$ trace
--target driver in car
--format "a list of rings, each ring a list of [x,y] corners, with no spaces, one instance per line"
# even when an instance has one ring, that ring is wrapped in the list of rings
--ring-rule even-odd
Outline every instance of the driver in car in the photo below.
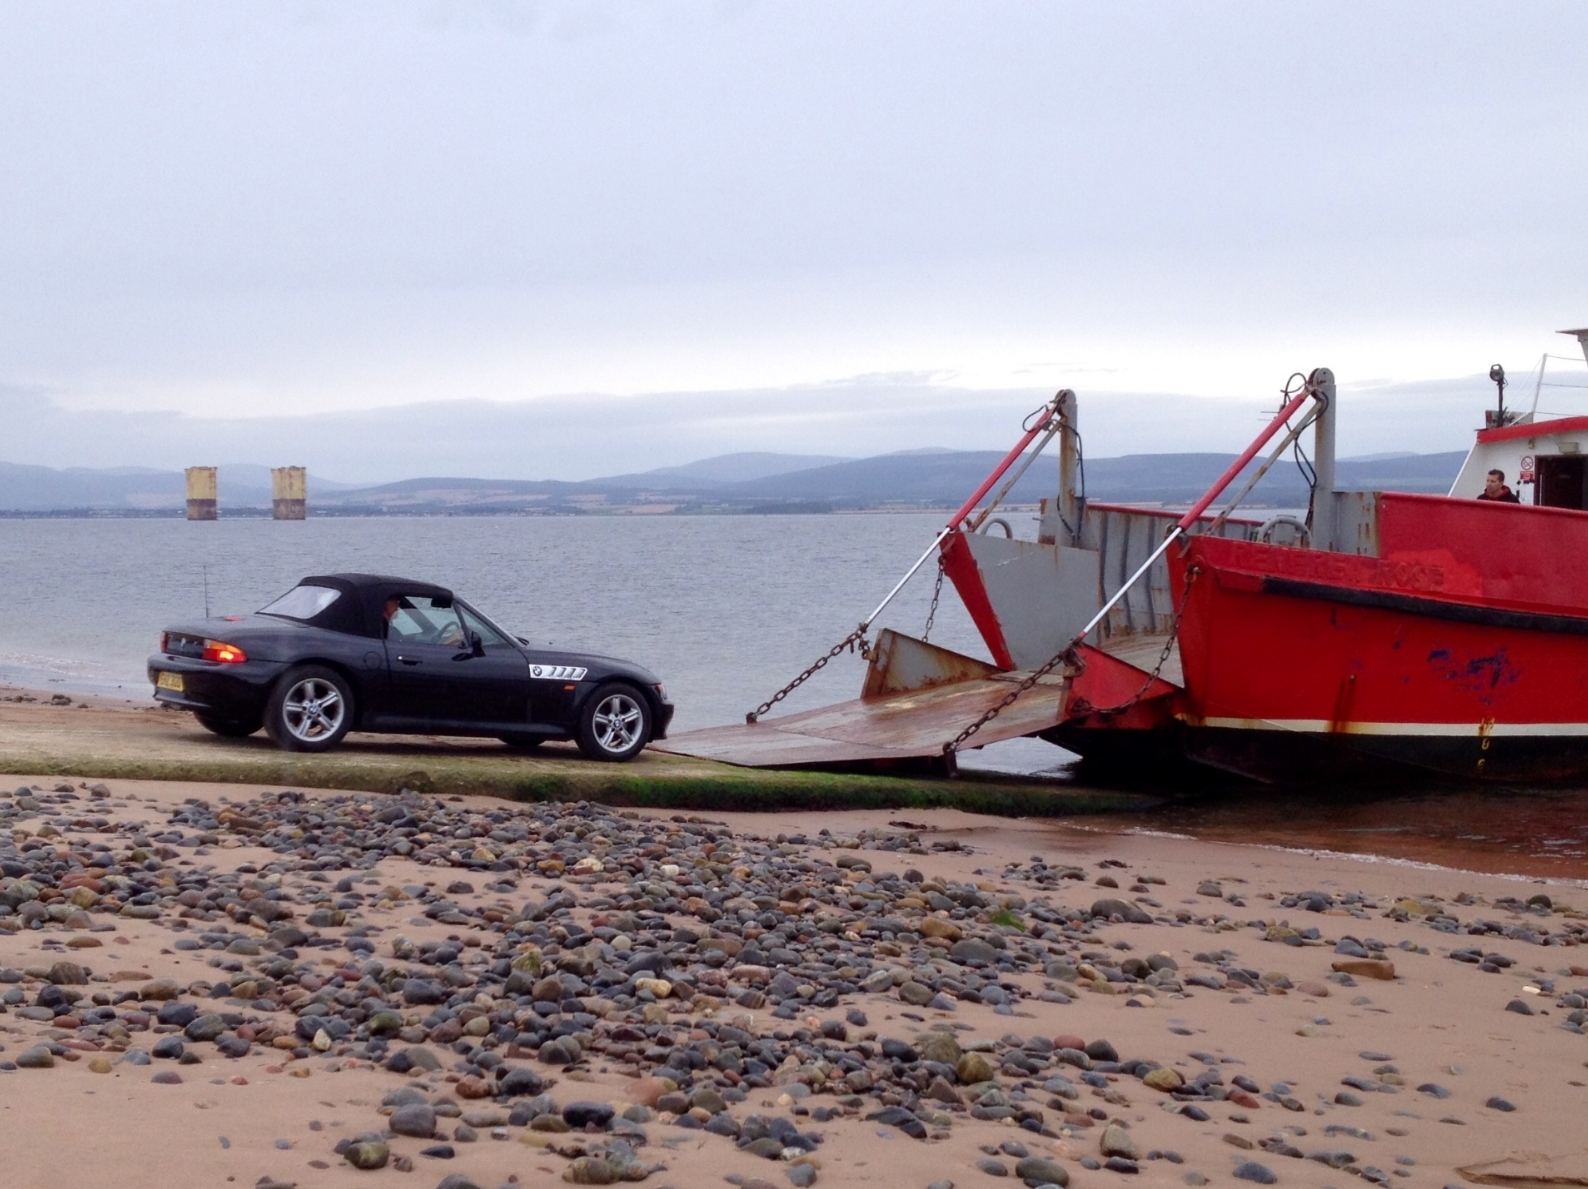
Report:
[[[432,642],[451,647],[461,647],[465,641],[464,632],[454,609],[442,624],[435,624],[429,620],[404,597],[392,596],[386,600],[383,610],[387,636],[407,639],[413,642]]]

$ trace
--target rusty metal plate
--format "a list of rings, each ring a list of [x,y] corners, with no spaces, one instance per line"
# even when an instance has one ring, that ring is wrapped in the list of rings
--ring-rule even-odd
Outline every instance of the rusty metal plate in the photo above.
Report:
[[[1029,674],[1016,671],[880,697],[858,699],[815,710],[761,721],[689,732],[652,745],[656,750],[754,767],[782,767],[935,757],[942,754],[943,746],[999,702]],[[974,736],[977,746],[1038,733],[1057,724],[1062,718],[1067,691],[1067,679],[1056,674],[1041,681]]]
[[[867,674],[861,693],[862,699],[872,699],[1000,675],[1000,670],[991,664],[889,629],[883,629],[870,652]]]

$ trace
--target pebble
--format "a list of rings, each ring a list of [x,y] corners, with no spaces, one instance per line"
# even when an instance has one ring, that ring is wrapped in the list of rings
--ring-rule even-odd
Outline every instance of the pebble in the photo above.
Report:
[[[1264,1165],[1256,1162],[1248,1161],[1238,1164],[1231,1173],[1235,1178],[1266,1185],[1275,1184],[1278,1179],[1274,1172]]]
[[[421,1103],[410,1103],[396,1107],[388,1120],[388,1126],[394,1134],[418,1138],[430,1138],[436,1133],[436,1112],[430,1105]]]
[[[48,1046],[38,1045],[25,1050],[14,1059],[17,1067],[27,1069],[37,1069],[52,1068],[55,1064],[55,1058]]]
[[[1356,1158],[1351,1152],[1340,1150],[1321,1150],[1307,1153],[1305,1159],[1318,1162],[1335,1169],[1341,1169],[1356,1162]]]
[[[601,1102],[577,1101],[564,1106],[561,1113],[564,1120],[572,1129],[579,1130],[589,1127],[600,1128],[607,1126],[615,1114],[614,1108],[609,1104]]]
[[[1021,1179],[1029,1186],[1051,1184],[1063,1187],[1068,1186],[1070,1178],[1068,1170],[1053,1160],[1038,1156],[1026,1156],[1018,1161],[1015,1168],[1015,1175]]]
[[[1119,1122],[1111,1122],[1104,1128],[1099,1141],[1099,1150],[1104,1157],[1116,1156],[1135,1161],[1140,1159],[1140,1150],[1128,1131]]]
[[[354,1143],[347,1148],[344,1154],[344,1159],[355,1168],[366,1171],[379,1169],[385,1167],[390,1157],[390,1150],[385,1142],[378,1140],[369,1140]]]

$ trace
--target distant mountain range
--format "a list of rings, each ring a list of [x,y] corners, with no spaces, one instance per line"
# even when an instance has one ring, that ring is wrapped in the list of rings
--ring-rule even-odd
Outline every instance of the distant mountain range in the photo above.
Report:
[[[929,449],[857,459],[757,452],[725,455],[642,473],[581,481],[420,478],[360,488],[310,475],[308,482],[311,515],[410,514],[586,514],[606,512],[823,512],[872,509],[952,508],[966,498],[1003,456],[996,452]],[[185,505],[183,474],[138,468],[64,470],[0,463],[0,512],[16,515],[177,515]],[[1189,452],[1092,459],[1085,463],[1086,493],[1092,500],[1172,504],[1193,501],[1230,465],[1234,455]],[[1344,489],[1443,492],[1452,484],[1465,455],[1454,452],[1424,455],[1389,455],[1337,461],[1337,484]],[[263,514],[270,505],[269,470],[262,466],[238,465],[219,468],[219,504],[223,513]],[[1251,503],[1292,508],[1306,502],[1308,488],[1297,466],[1287,459],[1274,467],[1253,492]],[[1057,456],[1046,456],[1034,462],[1008,498],[1028,505],[1057,491]]]

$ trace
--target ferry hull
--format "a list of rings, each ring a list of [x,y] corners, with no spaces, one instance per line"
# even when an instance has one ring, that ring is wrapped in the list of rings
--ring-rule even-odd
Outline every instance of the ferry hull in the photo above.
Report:
[[[1500,523],[1491,507],[1436,497],[1390,497],[1405,505],[1381,509],[1383,526],[1416,516],[1438,527],[1445,549],[1394,549],[1382,558],[1281,549],[1248,542],[1197,539],[1171,554],[1171,569],[1181,589],[1179,642],[1184,691],[1174,712],[1187,758],[1266,779],[1402,765],[1459,777],[1506,781],[1560,780],[1588,774],[1588,625],[1574,571],[1582,554],[1568,550],[1530,590],[1519,589],[1515,573],[1462,554],[1502,553],[1535,526],[1535,510],[1511,508]],[[1550,525],[1555,536],[1588,536],[1588,514],[1572,513],[1572,523]]]
[[[1149,731],[1062,727],[1044,733],[1042,738],[1081,755],[1085,770],[1105,777],[1132,780],[1177,779],[1212,769],[1260,782],[1291,785],[1346,781],[1372,785],[1425,777],[1450,777],[1484,782],[1546,784],[1569,780],[1588,772],[1588,741],[1544,736],[1492,740],[1487,750],[1471,738],[1420,733],[1383,737],[1334,735],[1261,727],[1220,727],[1173,723]]]

